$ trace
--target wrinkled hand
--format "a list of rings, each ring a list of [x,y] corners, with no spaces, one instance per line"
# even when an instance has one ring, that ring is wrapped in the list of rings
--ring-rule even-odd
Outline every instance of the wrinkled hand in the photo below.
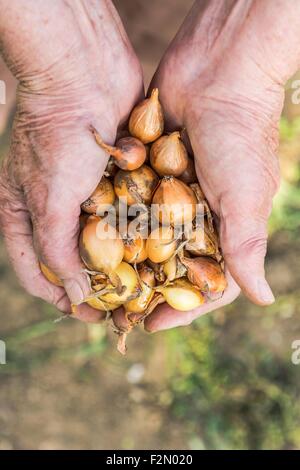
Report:
[[[107,11],[98,13],[100,3],[90,9],[81,9],[81,2],[77,2],[75,11],[65,5],[70,2],[56,2],[45,15],[46,28],[54,30],[47,40],[46,33],[39,28],[37,34],[43,34],[37,40],[42,46],[38,52],[34,47],[35,58],[28,57],[20,64],[10,59],[10,53],[6,54],[7,62],[20,81],[17,99],[17,110],[13,128],[10,153],[3,166],[0,181],[1,225],[10,258],[21,282],[28,292],[56,305],[62,312],[70,312],[70,300],[76,302],[89,294],[89,287],[78,252],[78,240],[80,205],[90,195],[97,185],[106,166],[107,156],[96,144],[88,129],[91,123],[100,130],[105,141],[113,143],[118,128],[128,116],[135,103],[142,95],[142,77],[140,67],[118,18],[110,6]],[[44,277],[39,268],[38,260],[42,261],[63,280],[65,289],[53,286]],[[103,313],[84,305],[78,307],[78,317],[86,321],[98,321]],[[35,59],[34,67],[30,69],[29,64]]]
[[[187,324],[200,315],[231,302],[239,295],[239,286],[251,300],[260,305],[267,305],[275,300],[265,277],[264,262],[267,246],[267,223],[271,210],[273,197],[279,185],[279,167],[276,153],[278,142],[278,123],[283,103],[284,92],[283,87],[284,77],[271,67],[272,59],[261,54],[260,46],[253,41],[254,31],[249,44],[248,35],[241,33],[224,54],[224,48],[230,32],[225,28],[233,28],[229,21],[214,29],[203,20],[203,32],[199,34],[196,53],[195,38],[188,40],[182,31],[172,45],[160,65],[151,85],[159,88],[160,96],[170,130],[185,127],[195,158],[198,178],[211,207],[220,221],[220,241],[227,268],[228,287],[222,299],[188,313],[176,312],[165,304],[146,319],[145,326],[151,331]]]

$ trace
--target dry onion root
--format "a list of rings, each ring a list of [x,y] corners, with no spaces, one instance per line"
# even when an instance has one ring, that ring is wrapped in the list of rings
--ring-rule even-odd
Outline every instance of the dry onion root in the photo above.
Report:
[[[154,89],[149,97],[134,107],[129,120],[129,136],[126,131],[119,137],[114,147],[105,143],[96,129],[91,126],[91,130],[99,146],[110,155],[104,176],[91,196],[81,205],[79,250],[90,281],[91,292],[84,301],[92,307],[107,313],[107,317],[116,309],[123,307],[127,326],[117,330],[119,336],[118,349],[123,355],[126,350],[126,338],[134,326],[142,322],[160,304],[165,302],[176,310],[184,312],[192,310],[213,299],[216,294],[222,294],[227,286],[222,256],[211,210],[196,177],[194,161],[188,154],[178,131],[163,136],[164,122],[163,113],[158,97],[158,90]],[[113,227],[103,218],[103,208],[107,205],[113,205],[117,219],[117,227]],[[134,207],[125,212],[130,225],[122,224],[125,202],[129,206],[135,205],[144,212],[132,221]],[[40,263],[42,272],[50,282],[61,286],[62,282],[44,265]],[[200,221],[197,209],[200,204],[203,208]],[[149,229],[148,238],[144,238],[144,227]],[[155,218],[149,220],[149,214]],[[184,230],[179,229],[184,224]]]

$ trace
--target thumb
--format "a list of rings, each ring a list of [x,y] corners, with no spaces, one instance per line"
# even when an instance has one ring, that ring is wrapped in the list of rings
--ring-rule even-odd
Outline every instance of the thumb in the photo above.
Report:
[[[267,249],[267,218],[249,210],[245,211],[226,210],[226,206],[221,204],[220,239],[225,261],[230,272],[237,283],[248,297],[254,302],[261,305],[267,305],[273,303],[275,299],[271,289],[265,277],[264,262]]]

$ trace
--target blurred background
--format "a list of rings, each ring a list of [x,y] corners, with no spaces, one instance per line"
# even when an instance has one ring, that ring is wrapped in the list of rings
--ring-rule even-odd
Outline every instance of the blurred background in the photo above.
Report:
[[[233,304],[198,320],[191,326],[153,335],[146,334],[142,329],[134,331],[128,338],[129,351],[124,359],[116,350],[116,337],[110,327],[84,324],[69,319],[54,323],[59,314],[54,308],[26,294],[19,286],[9,264],[2,241],[0,247],[0,303],[1,307],[0,339],[7,342],[7,365],[0,365],[0,449],[268,449],[300,449],[300,367],[291,363],[292,342],[300,337],[300,105],[292,104],[291,95],[293,91],[289,82],[281,125],[280,159],[282,170],[282,183],[280,192],[276,198],[270,225],[270,240],[267,261],[267,275],[276,296],[276,303],[268,308],[258,308],[242,297]],[[140,0],[123,1],[117,0],[116,4],[143,64],[147,84],[166,46],[190,7],[192,0],[154,0],[147,2]],[[0,153],[1,159],[9,147],[9,127],[1,137]]]

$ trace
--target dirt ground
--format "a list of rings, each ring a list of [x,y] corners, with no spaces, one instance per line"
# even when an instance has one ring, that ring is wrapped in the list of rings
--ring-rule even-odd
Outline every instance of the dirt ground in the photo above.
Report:
[[[167,334],[148,335],[138,331],[133,333],[130,339],[128,356],[123,360],[115,350],[115,334],[103,327],[88,326],[69,319],[53,324],[58,312],[46,304],[25,294],[20,287],[9,265],[2,242],[0,248],[0,297],[1,313],[0,338],[7,341],[7,366],[0,366],[0,449],[187,449],[193,447],[188,426],[170,413],[170,407]],[[191,5],[193,0],[151,0],[132,0],[128,1],[116,0],[116,4],[144,67],[146,83],[148,83],[158,61]],[[291,341],[300,334],[300,323],[289,319],[299,310],[298,303],[293,311],[281,311],[276,326],[268,336],[258,320],[264,313],[244,299],[237,301],[220,341],[226,341],[229,349],[235,350],[238,338],[249,331],[279,358],[289,358]],[[276,295],[287,295],[292,292],[299,294],[300,276],[300,246],[285,233],[273,237],[270,247],[267,266],[270,282]],[[7,135],[0,148],[0,155],[4,153],[8,139]],[[218,319],[227,314],[225,310],[214,314]],[[237,356],[242,353],[236,350]]]

